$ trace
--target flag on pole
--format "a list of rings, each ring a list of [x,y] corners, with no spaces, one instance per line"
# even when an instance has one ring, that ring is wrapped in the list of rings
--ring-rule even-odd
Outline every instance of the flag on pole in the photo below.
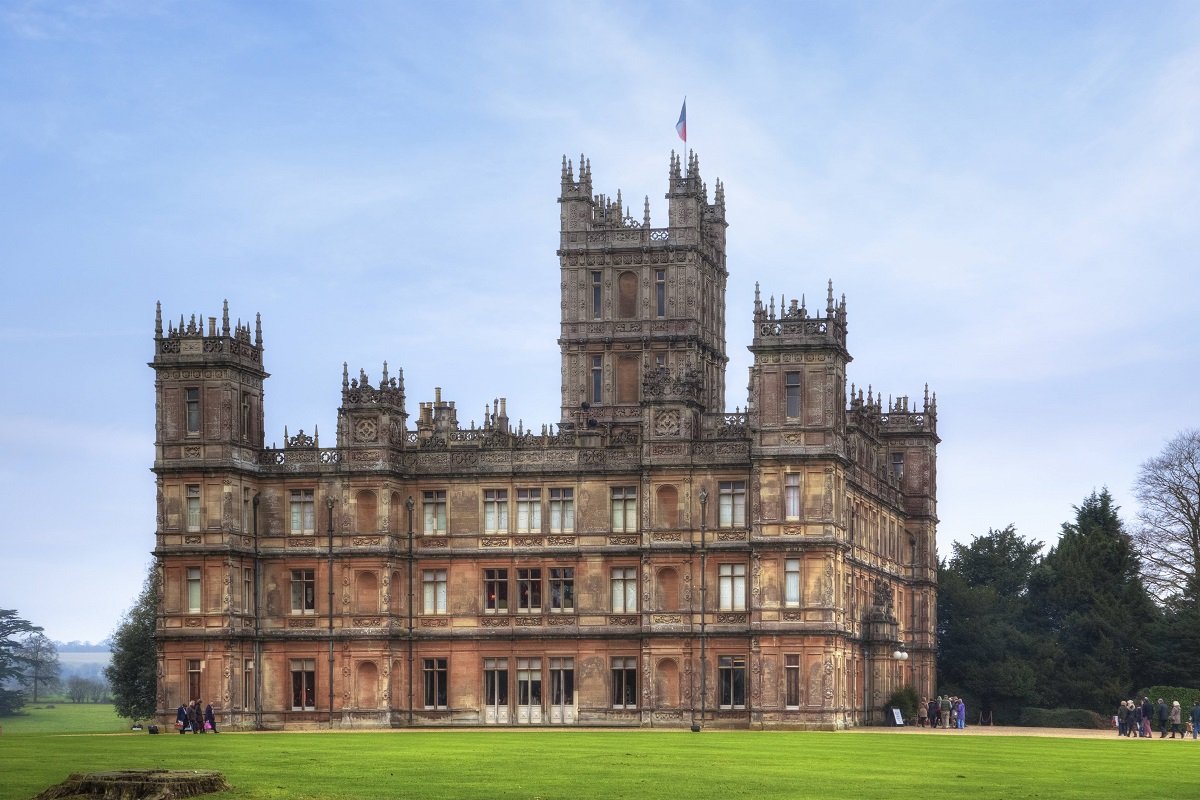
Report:
[[[677,135],[686,143],[687,139],[686,108],[686,99],[685,97],[676,126]]]

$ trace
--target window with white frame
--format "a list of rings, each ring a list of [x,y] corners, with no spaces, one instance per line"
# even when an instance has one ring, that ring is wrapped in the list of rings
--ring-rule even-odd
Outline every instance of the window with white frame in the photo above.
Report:
[[[490,489],[484,491],[484,531],[491,533],[508,532],[509,528],[508,511],[508,493],[506,489]]]
[[[197,613],[202,610],[202,572],[200,567],[188,567],[186,571],[186,583],[188,612]]]
[[[423,659],[424,699],[424,708],[429,709],[446,709],[448,701],[448,660],[444,657]]]
[[[799,654],[785,654],[785,694],[784,703],[786,708],[795,709],[800,707],[801,689],[801,667]]]
[[[522,533],[541,532],[541,493],[539,488],[516,489],[516,531]]]
[[[550,532],[555,533],[574,532],[575,514],[573,492],[573,488],[552,488],[549,490],[550,496]]]
[[[727,528],[732,527],[744,527],[746,523],[746,481],[723,481],[718,483],[719,495],[719,510],[718,521],[719,527]]]
[[[798,607],[801,602],[801,559],[786,559],[784,575],[784,605],[790,607]]]
[[[423,614],[447,614],[448,598],[447,569],[427,569],[422,572],[423,598]]]
[[[315,520],[314,489],[292,489],[290,493],[290,512],[291,534],[311,534],[315,532]]]
[[[785,518],[789,520],[796,520],[800,519],[801,503],[801,475],[797,473],[786,473],[784,483],[784,490]]]
[[[549,571],[549,609],[551,613],[569,613],[574,611],[574,567],[551,567]]]
[[[638,609],[637,596],[638,592],[637,567],[616,567],[611,570],[611,597],[613,613],[635,613]]]
[[[445,535],[447,531],[447,494],[445,490],[432,490],[422,492],[423,532],[427,535]]]
[[[730,709],[744,708],[746,703],[746,656],[720,656],[718,662],[719,684],[719,704],[721,708]]]
[[[295,614],[315,614],[315,571],[311,569],[292,569],[291,574],[290,588],[291,600],[291,611]]]
[[[612,704],[616,709],[637,707],[637,657],[613,657],[611,663]]]
[[[613,532],[636,532],[638,528],[637,507],[637,487],[611,487],[611,526]]]
[[[540,568],[516,568],[517,613],[537,613],[541,611],[542,599],[542,572]]]
[[[508,578],[507,569],[499,568],[488,568],[483,570],[484,576],[484,609],[486,613],[508,613]]]
[[[291,706],[292,710],[312,710],[316,708],[315,701],[316,692],[315,679],[315,659],[291,659],[289,664],[292,679]]]
[[[718,565],[719,607],[721,611],[742,611],[746,609],[746,565],[741,563],[726,563]]]
[[[186,530],[190,532],[197,532],[201,530],[201,486],[197,484],[188,484],[186,487]]]

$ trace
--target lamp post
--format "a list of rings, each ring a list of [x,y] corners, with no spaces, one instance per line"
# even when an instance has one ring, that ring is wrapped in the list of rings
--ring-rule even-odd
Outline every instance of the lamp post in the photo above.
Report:
[[[335,501],[332,495],[328,495],[326,501],[328,516],[327,532],[328,542],[328,678],[328,702],[327,721],[328,727],[332,728],[332,716],[334,697],[334,673],[335,669],[334,642],[334,602],[335,598],[334,581],[334,519],[333,512]]]
[[[890,654],[893,661],[892,691],[893,696],[900,685],[900,679],[903,662],[907,661],[909,657],[909,653],[904,648],[903,642],[898,642],[896,649]]]
[[[700,722],[693,722],[691,729],[695,732],[699,732],[706,715],[706,688],[707,666],[706,643],[706,616],[707,608],[706,595],[707,591],[706,548],[706,510],[708,495],[706,488],[702,486],[699,491],[699,498],[701,511],[700,526],[701,583],[700,590],[700,672],[701,676],[700,685],[700,699],[701,703]]]

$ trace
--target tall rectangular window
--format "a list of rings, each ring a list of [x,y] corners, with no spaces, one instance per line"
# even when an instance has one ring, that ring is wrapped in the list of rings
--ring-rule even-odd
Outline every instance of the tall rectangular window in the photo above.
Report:
[[[189,659],[187,662],[188,700],[194,700],[201,699],[201,661],[197,659]]]
[[[422,576],[423,582],[423,614],[447,614],[448,585],[447,580],[447,570],[441,569],[423,570]]]
[[[448,705],[448,659],[444,658],[423,658],[423,670],[424,688],[423,695],[425,709],[446,709]]]
[[[655,270],[655,296],[656,316],[661,318],[666,316],[666,270]]]
[[[637,487],[612,487],[611,492],[611,520],[613,532],[634,532],[638,531],[637,506]]]
[[[202,609],[202,597],[201,568],[197,567],[188,567],[186,573],[186,582],[188,611],[194,613],[199,613]]]
[[[484,658],[485,705],[493,707],[506,707],[508,703],[508,664],[507,659],[499,658]]]
[[[484,570],[484,576],[485,612],[492,613],[506,613],[508,609],[508,582],[507,569],[489,568]]]
[[[611,663],[612,705],[617,709],[637,707],[637,657],[613,657]]]
[[[785,385],[786,417],[793,419],[799,419],[801,411],[801,393],[800,372],[787,372],[785,375]]]
[[[555,533],[574,532],[574,512],[573,488],[550,488],[550,532]]]
[[[790,607],[798,607],[801,602],[801,561],[797,559],[785,559],[784,605]]]
[[[727,528],[732,527],[744,527],[746,523],[746,485],[744,481],[721,481],[719,485],[719,514],[718,521],[719,527]]]
[[[185,388],[185,407],[186,433],[190,435],[198,435],[201,431],[200,388]]]
[[[784,495],[785,507],[785,518],[791,520],[796,520],[800,518],[801,500],[801,475],[798,473],[789,473],[785,475]]]
[[[427,535],[445,535],[447,531],[447,493],[443,490],[434,490],[422,492],[423,532]]]
[[[541,531],[541,514],[540,489],[517,489],[517,513],[516,528],[517,532],[528,533]]]
[[[242,674],[242,686],[243,710],[250,711],[255,708],[257,695],[256,688],[254,666],[254,661],[251,659],[245,659]]]
[[[243,392],[241,396],[241,404],[240,408],[241,414],[241,428],[240,432],[242,440],[247,440],[250,438],[251,424],[251,407],[248,393]]]
[[[574,567],[549,568],[549,586],[550,604],[549,609],[551,613],[569,613],[574,611]]]
[[[291,659],[289,664],[292,679],[291,706],[292,710],[315,710],[315,698],[316,694],[315,679],[315,659]]]
[[[602,315],[602,273],[599,271],[592,271],[591,276],[592,312],[593,319],[600,319]]]
[[[509,528],[508,515],[508,499],[507,490],[502,489],[484,490],[484,530],[491,533],[508,532]]]
[[[315,614],[315,572],[311,569],[293,569],[291,573],[290,591],[291,589],[291,611],[295,614]]]
[[[197,532],[201,530],[201,486],[193,483],[186,485],[186,530],[190,532]]]
[[[591,401],[594,405],[602,403],[603,375],[603,363],[602,356],[596,355],[591,357]]]
[[[549,674],[551,689],[551,696],[550,701],[553,706],[574,706],[574,659],[570,657],[550,658],[549,669]]]
[[[241,530],[244,535],[253,532],[253,507],[251,490],[248,487],[243,489],[241,520]]]
[[[254,568],[244,567],[242,571],[242,612],[249,613],[253,611],[254,586]]]
[[[518,568],[516,572],[517,592],[517,613],[537,613],[541,611],[542,597],[541,568]]]
[[[723,611],[741,611],[746,609],[746,564],[734,563],[733,564],[719,564],[719,608]]]
[[[611,570],[611,596],[613,613],[634,613],[638,611],[637,594],[637,567],[618,567]]]
[[[898,481],[903,478],[905,453],[901,452],[894,452],[890,454],[890,469],[893,478]]]
[[[785,659],[785,708],[795,709],[800,707],[801,685],[801,673],[800,656],[796,654],[786,654]]]
[[[542,685],[541,660],[537,658],[517,658],[517,674],[518,704],[524,706],[533,706],[540,707],[542,702]]]
[[[744,656],[720,656],[718,661],[719,683],[719,704],[721,708],[732,709],[745,708],[746,684],[746,660]]]
[[[311,534],[315,532],[315,520],[314,489],[295,489],[290,491],[290,511],[291,533],[296,534]]]

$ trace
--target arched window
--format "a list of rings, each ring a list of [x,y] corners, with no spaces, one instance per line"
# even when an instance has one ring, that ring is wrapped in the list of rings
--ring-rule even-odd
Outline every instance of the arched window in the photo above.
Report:
[[[632,272],[622,272],[618,278],[618,309],[617,314],[618,318],[627,319],[635,318],[637,314],[637,299],[638,279],[636,274]]]

